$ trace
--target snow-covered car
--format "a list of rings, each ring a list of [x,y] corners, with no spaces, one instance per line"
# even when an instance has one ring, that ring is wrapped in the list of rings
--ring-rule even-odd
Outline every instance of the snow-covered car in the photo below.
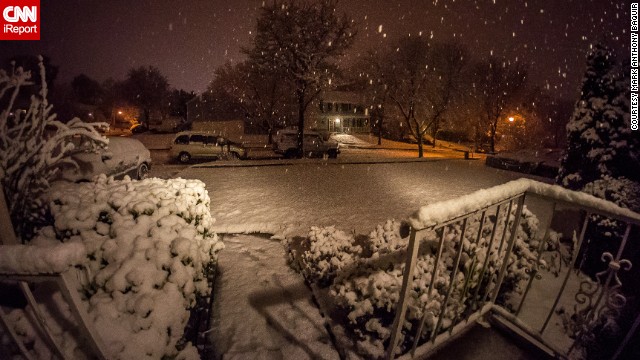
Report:
[[[75,154],[71,157],[79,167],[76,167],[69,163],[63,165],[59,174],[59,179],[74,182],[90,181],[96,176],[102,174],[120,179],[127,175],[134,179],[144,179],[147,175],[152,162],[149,150],[139,141],[135,139],[127,137],[109,137],[109,143],[107,148],[96,153],[88,152]]]
[[[246,158],[246,149],[241,145],[231,141],[223,137],[210,134],[203,132],[188,131],[177,133],[171,145],[170,152],[170,157],[178,159],[181,162],[186,163],[193,159],[242,159]]]
[[[306,157],[322,157],[326,156],[330,158],[336,158],[340,151],[338,142],[332,139],[325,140],[320,133],[312,131],[305,131],[303,138],[303,152]],[[296,156],[297,152],[297,144],[298,134],[297,130],[289,130],[288,129],[278,131],[274,139],[274,152],[281,154],[286,158],[292,158]]]

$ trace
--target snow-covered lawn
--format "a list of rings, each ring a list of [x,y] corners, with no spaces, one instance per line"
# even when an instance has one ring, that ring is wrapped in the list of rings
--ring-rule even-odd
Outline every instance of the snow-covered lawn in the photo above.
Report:
[[[439,201],[453,198],[519,178],[521,174],[490,168],[479,161],[449,160],[437,160],[407,163],[351,164],[317,161],[301,162],[281,166],[261,167],[189,168],[177,175],[182,177],[199,179],[206,183],[211,199],[211,212],[215,220],[214,229],[221,233],[256,232],[283,234],[291,236],[305,236],[311,226],[328,226],[335,225],[346,231],[367,234],[379,224],[393,218],[400,220],[405,219],[422,206]]]

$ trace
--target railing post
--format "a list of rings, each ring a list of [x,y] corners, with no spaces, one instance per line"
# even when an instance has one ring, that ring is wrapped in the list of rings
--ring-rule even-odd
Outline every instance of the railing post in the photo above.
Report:
[[[500,203],[496,209],[495,221],[493,225],[492,230],[491,236],[486,252],[484,260],[481,271],[479,277],[479,283],[473,296],[474,300],[474,304],[483,302],[486,297],[486,293],[479,302],[478,297],[484,275],[486,271],[494,241],[496,237],[496,231],[498,226],[501,207]],[[490,283],[487,286],[488,289]]]
[[[550,213],[548,224],[546,228],[543,236],[540,240],[540,243],[537,249],[536,263],[535,263],[530,275],[530,277],[527,283],[527,286],[515,313],[518,316],[523,306],[528,294],[537,275],[539,271],[540,263],[542,254],[548,237],[551,229],[551,223],[553,219],[555,212],[556,206],[556,202],[553,202],[551,209],[551,215]]]
[[[566,286],[568,282],[568,279],[571,273],[571,268],[575,266],[575,263],[577,259],[579,250],[583,242],[587,227],[591,216],[591,212],[587,212],[581,230],[574,253],[572,257],[571,266],[568,270],[566,275],[564,279],[559,292],[555,299],[551,309],[546,318],[545,322],[540,330],[540,334],[542,334],[546,328],[558,304]]]
[[[430,283],[428,291],[428,297],[430,300],[433,293],[433,289],[438,273],[438,264],[440,260],[442,254],[444,242],[446,234],[446,225],[440,229],[442,229],[437,252],[436,257],[434,262],[434,266]],[[422,334],[427,315],[426,306],[423,309],[423,314],[414,342],[411,352],[413,355]]]
[[[20,351],[22,356],[29,360],[33,360],[33,357],[26,348],[12,327],[6,315],[0,306],[0,322],[3,324],[9,335]]]
[[[108,355],[99,335],[95,332],[95,328],[91,325],[91,319],[83,307],[82,303],[77,290],[78,284],[77,277],[77,270],[72,268],[61,274],[57,280],[61,293],[69,305],[70,310],[78,324],[77,324],[84,336],[95,357],[101,360],[106,360]]]
[[[36,323],[39,327],[44,338],[43,340],[48,344],[55,355],[56,356],[61,359],[64,359],[65,357],[58,342],[54,339],[45,317],[34,296],[29,287],[28,283],[24,281],[21,281],[18,283],[31,309],[36,320]]]
[[[411,228],[409,243],[407,249],[407,259],[403,276],[403,281],[398,304],[396,308],[396,315],[393,323],[391,337],[386,356],[387,359],[393,359],[395,354],[395,349],[399,340],[402,329],[407,308],[407,300],[410,289],[410,285],[413,281],[413,277],[419,246],[418,242],[416,240],[416,229]]]
[[[626,346],[629,342],[634,334],[637,330],[640,325],[640,313],[636,318],[631,328],[628,332],[623,341],[618,348],[616,352],[612,358],[612,360],[617,360]]]
[[[451,272],[449,288],[446,295],[444,300],[441,306],[437,324],[432,331],[431,337],[431,341],[435,343],[435,338],[445,316],[446,309],[449,300],[453,292],[453,288],[454,288],[456,284],[455,280],[457,275],[462,252],[464,247],[464,239],[468,218],[465,218],[463,221],[461,232],[459,247],[457,251],[455,261],[454,259],[453,267]],[[451,323],[452,328],[455,324]]]
[[[522,194],[518,203],[518,208],[517,208],[513,226],[511,232],[509,241],[506,252],[505,258],[504,258],[496,284],[496,287],[492,296],[491,303],[494,304],[498,296],[499,291],[503,282],[507,267],[508,267],[510,258],[514,245],[517,235],[518,228],[520,224],[525,197],[525,194]],[[510,214],[507,214],[507,225],[508,221]],[[505,232],[507,228],[505,225]],[[500,255],[498,252],[498,256]]]

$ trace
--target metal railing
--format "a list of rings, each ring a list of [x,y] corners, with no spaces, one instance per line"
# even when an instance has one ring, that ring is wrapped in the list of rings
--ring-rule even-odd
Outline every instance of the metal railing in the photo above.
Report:
[[[0,273],[0,281],[17,284],[27,302],[27,306],[24,310],[33,316],[31,320],[32,325],[38,332],[56,358],[65,359],[73,358],[73,354],[66,354],[52,332],[52,325],[40,306],[46,306],[46,301],[38,301],[38,297],[33,294],[32,287],[45,283],[52,283],[61,294],[68,306],[74,322],[77,327],[76,333],[79,337],[79,343],[88,348],[90,357],[101,359],[107,359],[107,352],[93,326],[88,314],[84,309],[78,293],[78,279],[77,269],[71,268],[63,273],[38,274]],[[0,305],[0,321],[25,359],[33,359],[32,355],[16,332],[8,316]]]
[[[389,360],[399,355],[403,358],[425,358],[443,344],[451,341],[474,325],[476,320],[488,315],[504,320],[516,328],[543,351],[558,357],[566,357],[594,339],[593,332],[604,317],[616,318],[625,305],[626,300],[618,273],[630,269],[633,259],[624,259],[625,250],[633,227],[635,233],[640,222],[640,215],[592,196],[529,180],[521,179],[513,182],[425,208],[411,218],[410,235],[401,289],[386,355]],[[524,305],[536,284],[542,267],[541,256],[547,245],[553,217],[567,208],[577,209],[582,213],[579,234],[574,241],[570,263],[547,311],[541,326],[534,327],[522,314]],[[599,220],[593,216],[599,216],[614,220],[624,231],[616,251],[602,253],[601,257],[608,267],[595,275],[593,281],[586,276],[579,277],[581,260],[578,255],[586,256],[582,249],[588,226]],[[545,337],[552,319],[559,309],[559,304],[572,294],[575,298],[574,304],[575,314],[573,320],[578,322],[568,347],[560,347]],[[418,259],[426,254],[435,258],[428,287],[416,287],[414,283]],[[530,234],[524,234],[525,202],[542,220],[545,230]],[[635,308],[635,321],[616,349],[614,357],[618,357],[640,324],[640,316]],[[522,289],[519,301],[512,290],[519,285]],[[568,290],[568,283],[579,283],[578,291]],[[436,306],[424,298],[437,300]],[[429,305],[416,309],[416,303]],[[527,238],[534,243],[522,242]]]
[[[74,354],[65,354],[59,342],[51,331],[52,327],[41,306],[45,306],[46,300],[40,301],[31,289],[45,283],[52,283],[61,294],[68,306],[74,322],[77,328],[78,344],[84,345],[83,350],[87,349],[90,356],[101,360],[108,358],[107,351],[84,308],[78,292],[80,288],[79,282],[80,270],[71,265],[79,266],[82,264],[69,264],[67,269],[52,269],[45,273],[34,274],[27,271],[14,270],[10,271],[5,269],[0,272],[0,282],[17,284],[26,302],[26,306],[23,310],[30,313],[29,319],[55,357],[61,359],[72,359]],[[12,248],[9,254],[15,253],[16,248],[20,248],[24,251],[31,251],[27,245],[21,245],[16,237],[4,197],[4,190],[0,185],[0,229],[2,233],[0,237],[0,252]],[[0,303],[0,323],[25,359],[32,360],[34,357],[15,331],[12,323]],[[2,298],[6,298],[11,295],[4,293]],[[42,268],[47,266],[38,266]]]

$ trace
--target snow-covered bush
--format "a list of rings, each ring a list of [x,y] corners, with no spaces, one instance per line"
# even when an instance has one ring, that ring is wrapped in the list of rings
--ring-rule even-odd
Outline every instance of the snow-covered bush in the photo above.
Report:
[[[495,215],[485,217],[479,241],[475,241],[481,227],[479,214],[469,216],[462,241],[462,220],[443,227],[446,231],[441,260],[435,264],[442,229],[419,232],[421,240],[404,328],[415,330],[426,311],[425,335],[435,328],[440,313],[445,314],[439,331],[447,330],[468,311],[481,299],[474,298],[477,289],[480,297],[495,284],[507,248],[506,241],[501,246],[502,228],[512,229],[516,210],[507,215],[503,209],[496,220]],[[329,289],[332,301],[347,314],[344,324],[354,336],[358,351],[370,358],[382,357],[389,341],[392,324],[399,299],[405,265],[408,239],[401,236],[402,223],[393,220],[389,220],[370,233],[357,257],[350,253],[345,257],[356,263],[342,271],[336,268],[335,278]],[[506,304],[510,295],[519,290],[518,286],[522,279],[528,279],[530,270],[536,263],[538,242],[534,238],[538,225],[538,219],[524,207],[520,224],[498,300]],[[353,237],[342,238],[335,236],[330,238],[333,257],[342,259],[337,249],[352,249]],[[451,283],[455,258],[460,246],[463,246],[458,271],[455,277],[451,296],[445,309],[441,309]],[[494,222],[498,221],[498,230],[491,248],[489,244]],[[432,293],[428,293],[434,270],[434,265],[438,267]],[[487,270],[482,275],[482,265],[488,255]],[[511,235],[507,229],[506,239]],[[325,272],[319,271],[317,278]],[[400,343],[412,340],[407,338]],[[306,271],[314,269],[309,266]]]
[[[614,178],[607,176],[588,184],[581,190],[584,192],[592,195],[596,197],[610,201],[623,208],[628,208],[635,212],[640,212],[640,183],[623,177],[619,178]]]
[[[210,200],[202,182],[195,180],[174,179],[170,180],[152,179],[132,182],[128,177],[119,182],[101,175],[94,183],[62,184],[53,188],[49,197],[51,209],[55,224],[42,229],[32,241],[32,246],[45,246],[62,242],[83,244],[87,254],[88,277],[79,290],[93,324],[109,352],[108,357],[115,359],[197,358],[197,352],[193,346],[182,339],[189,315],[198,297],[208,297],[211,291],[207,276],[214,268],[218,253],[224,246],[211,230]],[[51,354],[36,333],[25,328],[26,320],[24,310],[16,309],[10,315],[37,358],[50,358]],[[60,325],[59,337],[70,340],[64,325],[68,318],[52,315],[55,323]],[[80,351],[73,342],[64,342],[71,358],[77,358]]]
[[[322,284],[329,284],[340,270],[354,263],[359,257],[363,249],[359,246],[354,244],[355,240],[353,236],[331,226],[332,227],[312,227],[308,235],[303,244],[303,251],[300,258],[300,269],[302,273],[308,281],[315,282]]]
[[[5,193],[7,203],[16,232],[25,241],[31,238],[39,226],[47,225],[47,208],[43,195],[49,187],[49,180],[55,176],[59,165],[65,162],[74,162],[68,157],[75,152],[94,151],[107,145],[108,140],[100,135],[95,129],[108,125],[103,123],[93,124],[84,123],[76,118],[66,123],[58,121],[52,111],[52,107],[47,100],[47,85],[45,79],[45,70],[42,57],[40,57],[39,67],[41,80],[39,96],[32,96],[28,108],[22,110],[16,102],[22,86],[32,85],[30,71],[25,71],[20,67],[12,68],[10,72],[0,69],[0,140],[0,181]],[[70,139],[74,137],[82,137],[81,146],[75,146]]]

